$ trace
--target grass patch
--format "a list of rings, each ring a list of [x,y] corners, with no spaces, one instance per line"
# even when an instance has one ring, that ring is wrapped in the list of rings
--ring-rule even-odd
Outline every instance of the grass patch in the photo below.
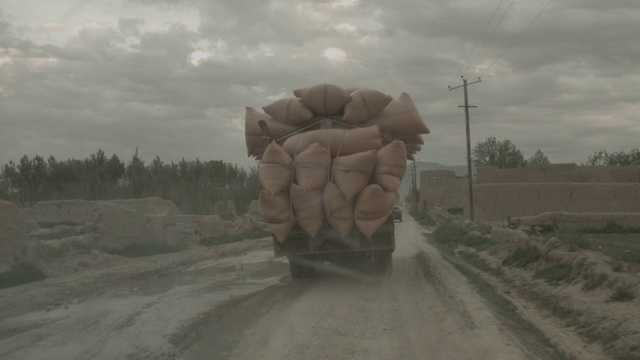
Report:
[[[424,226],[436,226],[437,224],[436,222],[431,215],[424,211],[417,209],[410,209],[410,214],[416,221]]]
[[[204,239],[200,240],[200,244],[206,246],[213,246],[226,244],[240,241],[250,239],[256,239],[261,238],[268,237],[272,236],[272,233],[262,228],[258,227],[253,228],[241,234],[225,234],[218,237]]]
[[[561,232],[557,234],[557,236],[570,252],[574,252],[580,250],[580,249],[585,250],[589,249],[592,247],[590,242],[588,240],[582,233],[574,232]]]
[[[601,286],[608,281],[609,277],[606,273],[597,273],[596,275],[588,279],[587,280],[584,284],[582,288],[585,291],[590,291],[595,289]]]
[[[468,232],[464,227],[458,224],[453,220],[449,219],[446,219],[435,228],[432,235],[434,240],[439,243],[445,245],[457,244]]]
[[[10,270],[0,273],[0,288],[8,288],[45,279],[46,277],[42,270],[33,264],[22,262],[13,265]]]
[[[537,248],[533,246],[527,246],[520,248],[516,249],[515,251],[505,258],[503,259],[502,264],[504,266],[514,266],[518,267],[523,268],[537,261],[541,258],[541,254]]]
[[[433,232],[432,236],[435,241],[445,246],[451,254],[460,245],[476,249],[478,251],[482,251],[494,245],[495,241],[478,236],[470,235],[470,231],[478,231],[481,235],[490,233],[491,227],[487,225],[478,225],[468,229],[451,219],[446,219],[437,226]]]
[[[640,265],[640,234],[590,234],[584,236],[590,244],[590,249],[601,252],[609,256],[615,260],[627,263]]]
[[[525,296],[530,300],[538,304],[538,306],[551,312],[555,316],[561,319],[568,321],[569,325],[574,325],[582,314],[580,311],[576,310],[569,306],[565,306],[562,301],[558,296],[548,293],[542,293],[537,291],[532,288],[524,288]]]
[[[589,228],[583,230],[583,232],[593,234],[640,234],[640,228],[625,228],[621,225],[613,221],[608,221],[604,228],[599,229],[595,229]]]
[[[477,293],[484,298],[495,313],[499,315],[503,322],[507,323],[511,328],[520,333],[522,339],[526,339],[532,349],[535,349],[536,353],[544,352],[543,358],[562,359],[568,359],[568,357],[557,349],[545,334],[533,324],[519,314],[518,310],[512,303],[497,292],[491,284],[466,266],[453,259],[450,255],[447,247],[431,236],[429,239],[432,244],[441,251],[445,260],[451,264],[470,281],[476,289]],[[472,255],[462,255],[471,258],[476,258]]]
[[[457,253],[458,256],[466,262],[479,270],[494,276],[498,277],[502,276],[502,268],[493,266],[484,258],[475,252],[471,252],[463,250],[459,250]]]
[[[557,263],[547,267],[539,270],[534,273],[534,278],[543,280],[550,284],[558,284],[564,282],[570,282],[574,279],[571,275],[572,268],[570,264],[561,264]]]
[[[609,299],[609,301],[614,302],[624,302],[632,300],[635,298],[635,294],[632,289],[630,285],[622,285],[617,287],[614,291],[614,292]]]
[[[463,215],[464,211],[465,210],[461,207],[452,207],[454,208],[449,208],[446,210],[449,214],[454,215]]]
[[[626,270],[626,267],[624,262],[617,260],[615,261],[613,261],[611,265],[612,265],[612,269],[613,271],[618,273],[623,272]]]
[[[180,251],[180,249],[178,246],[162,243],[135,243],[129,245],[122,249],[109,251],[110,254],[114,255],[118,255],[131,258],[134,258],[150,256],[162,254],[173,253]]]

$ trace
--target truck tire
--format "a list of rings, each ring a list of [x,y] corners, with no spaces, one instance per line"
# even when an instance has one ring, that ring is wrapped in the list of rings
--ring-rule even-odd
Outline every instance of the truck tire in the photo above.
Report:
[[[289,269],[291,278],[295,279],[299,279],[303,277],[304,273],[304,269],[302,265],[294,261],[290,260],[289,263]]]
[[[299,263],[295,258],[289,258],[289,264],[290,276],[294,279],[306,278],[313,277],[315,273],[315,266],[310,266]]]
[[[372,275],[381,276],[390,276],[392,272],[392,251],[379,251],[375,253],[373,260],[369,262],[369,270]]]
[[[378,263],[379,261],[381,275],[386,276],[391,276],[393,271],[393,261],[392,252],[390,251],[384,251],[379,254]]]

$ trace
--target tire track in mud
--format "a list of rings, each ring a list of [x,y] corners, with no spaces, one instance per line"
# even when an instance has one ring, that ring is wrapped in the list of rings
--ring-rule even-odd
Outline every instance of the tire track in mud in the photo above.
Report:
[[[212,359],[228,359],[247,330],[247,325],[268,314],[275,317],[305,292],[312,282],[307,280],[285,283],[291,279],[286,276],[283,280],[283,284],[270,286],[258,292],[230,299],[200,316],[198,320],[190,324],[175,334],[169,341],[179,350],[184,359],[196,359],[202,354],[209,354],[207,358]],[[207,337],[206,341],[202,341],[203,333]]]
[[[459,314],[464,320],[469,330],[473,330],[478,328],[478,326],[466,307],[453,295],[446,282],[442,278],[435,266],[431,262],[425,252],[422,250],[415,255],[414,260],[418,262],[419,266],[418,266],[424,276],[433,287],[442,304],[447,308]]]

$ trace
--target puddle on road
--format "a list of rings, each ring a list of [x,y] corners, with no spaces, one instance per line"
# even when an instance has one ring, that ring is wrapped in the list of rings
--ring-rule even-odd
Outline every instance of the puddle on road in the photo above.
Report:
[[[39,359],[81,357],[90,353],[90,358],[126,358],[144,353],[152,358],[175,351],[167,339],[182,327],[223,302],[259,291],[273,285],[279,284],[288,272],[287,262],[273,257],[271,249],[254,251],[243,255],[198,263],[179,272],[159,275],[142,280],[136,280],[112,288],[85,301],[75,301],[71,299],[64,306],[28,313],[12,318],[0,320],[0,344],[0,357]]]
[[[151,295],[166,292],[177,287],[192,286],[201,287],[205,292],[222,291],[234,285],[254,285],[258,287],[255,291],[270,285],[278,283],[281,277],[288,274],[288,266],[285,258],[274,258],[272,249],[267,250],[259,250],[238,256],[214,260],[203,261],[193,265],[186,269],[176,273],[163,274],[142,280],[138,280],[113,289],[105,295],[112,297],[125,297],[135,295]],[[268,278],[272,279],[271,283],[265,286],[262,282]]]

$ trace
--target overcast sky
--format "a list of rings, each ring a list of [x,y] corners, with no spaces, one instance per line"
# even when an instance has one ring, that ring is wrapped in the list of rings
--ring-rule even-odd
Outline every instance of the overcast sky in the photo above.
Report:
[[[220,159],[248,167],[257,163],[245,157],[244,128],[245,105],[259,109],[278,99],[292,97],[292,90],[323,83],[374,88],[397,98],[402,92],[410,93],[432,134],[425,136],[425,145],[417,159],[455,165],[467,163],[462,90],[447,90],[462,83],[460,76],[483,82],[469,86],[470,103],[479,107],[471,110],[472,145],[491,136],[512,141],[528,156],[539,148],[554,162],[584,162],[595,150],[627,151],[640,146],[640,0],[411,0],[322,0],[314,1],[258,0],[3,0],[0,4],[0,165],[25,155],[54,155],[57,159],[86,158],[100,148],[128,162],[138,146],[141,158],[149,162],[157,155],[165,161]]]

